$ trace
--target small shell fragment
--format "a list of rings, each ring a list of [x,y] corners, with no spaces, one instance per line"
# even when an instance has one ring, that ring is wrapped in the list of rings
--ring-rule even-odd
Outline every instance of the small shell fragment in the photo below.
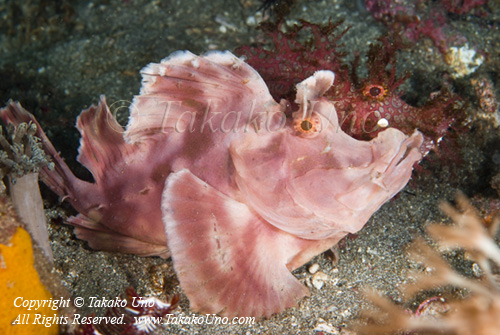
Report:
[[[310,272],[308,273],[314,274],[318,271],[320,267],[319,264],[315,263],[311,265],[308,270]]]
[[[326,282],[329,278],[330,277],[321,271],[317,271],[313,276],[311,282],[314,287],[319,290],[324,286],[325,282],[325,280]]]

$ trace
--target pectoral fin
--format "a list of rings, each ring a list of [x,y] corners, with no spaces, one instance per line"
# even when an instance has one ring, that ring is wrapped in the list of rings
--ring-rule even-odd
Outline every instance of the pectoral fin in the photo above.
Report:
[[[228,197],[196,177],[189,170],[182,170],[170,175],[167,179],[162,201],[163,220],[165,225],[168,244],[181,286],[190,300],[192,310],[204,313],[215,313],[228,316],[270,316],[296,304],[297,300],[309,294],[308,290],[289,271],[290,266],[296,267],[298,260],[302,263],[304,253],[316,252],[317,241],[309,241],[301,239],[282,231],[267,223],[244,204]]]

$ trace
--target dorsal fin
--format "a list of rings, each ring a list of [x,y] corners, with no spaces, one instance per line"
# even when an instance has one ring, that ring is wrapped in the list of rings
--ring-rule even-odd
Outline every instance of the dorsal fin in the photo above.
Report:
[[[77,127],[81,134],[79,153],[77,160],[89,170],[96,181],[100,180],[105,170],[113,167],[117,161],[122,161],[124,156],[128,154],[130,145],[125,142],[123,136],[124,131],[109,110],[104,96],[101,96],[97,106],[93,105],[81,113],[77,120]]]
[[[279,108],[277,103],[273,100],[266,85],[258,73],[241,59],[229,52],[211,52],[199,57],[187,51],[180,51],[174,53],[160,62],[150,64],[141,71],[143,77],[140,95],[135,97],[130,108],[130,117],[125,134],[125,141],[132,143],[153,137],[160,133],[170,133],[176,131],[176,127],[186,130],[193,115],[200,119],[207,109],[223,115],[232,111],[244,113],[249,113],[252,103],[258,102],[260,112],[264,108]]]

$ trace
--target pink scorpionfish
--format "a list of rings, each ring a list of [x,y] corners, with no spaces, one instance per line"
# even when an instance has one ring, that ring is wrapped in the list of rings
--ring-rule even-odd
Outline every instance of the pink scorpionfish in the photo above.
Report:
[[[129,122],[125,130],[120,127],[102,97],[98,105],[83,111],[76,122],[82,137],[78,159],[93,175],[95,182],[83,181],[74,176],[38,125],[38,135],[55,164],[55,170],[41,170],[41,178],[53,191],[72,204],[79,214],[67,221],[76,227],[76,235],[95,249],[171,257],[181,285],[195,311],[232,316],[270,316],[296,304],[297,300],[310,293],[290,272],[334,245],[347,234],[359,231],[374,212],[403,188],[410,178],[413,164],[421,159],[419,148],[423,139],[418,130],[410,137],[393,128],[386,129],[370,141],[355,140],[341,130],[334,104],[322,96],[334,83],[334,72],[321,70],[297,85],[296,104],[299,108],[289,117],[285,116],[288,103],[274,101],[265,83],[253,68],[229,52],[212,52],[200,57],[187,52],[176,52],[158,64],[150,64],[142,70],[143,80],[140,95],[134,98]],[[19,104],[12,102],[0,112],[5,123],[36,122]]]

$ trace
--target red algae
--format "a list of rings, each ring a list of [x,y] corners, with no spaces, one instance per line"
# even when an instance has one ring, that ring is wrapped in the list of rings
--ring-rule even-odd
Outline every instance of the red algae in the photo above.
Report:
[[[456,105],[460,98],[445,88],[431,96],[427,102],[421,106],[413,106],[402,99],[403,93],[399,88],[408,78],[410,74],[396,75],[397,51],[407,47],[399,37],[383,37],[371,45],[367,58],[368,75],[363,79],[358,76],[360,65],[359,56],[349,65],[344,60],[345,53],[341,51],[342,46],[341,39],[348,29],[339,30],[340,22],[321,25],[301,21],[301,25],[296,26],[287,32],[282,32],[280,25],[267,25],[263,28],[273,44],[273,49],[269,50],[262,46],[240,47],[237,52],[247,57],[247,61],[260,73],[270,88],[273,97],[289,97],[293,92],[293,84],[319,70],[330,70],[336,73],[333,87],[325,93],[325,97],[334,102],[342,130],[356,139],[370,140],[376,137],[380,131],[388,127],[393,127],[408,135],[418,128],[424,135],[425,140],[421,150],[424,155],[435,147],[454,125],[459,124],[464,117],[464,112]],[[309,38],[302,42],[297,41],[303,31],[310,31]]]
[[[334,89],[338,91],[339,82],[342,86],[349,83],[345,80],[348,75],[348,70],[341,60],[346,54],[338,50],[343,46],[338,42],[349,29],[346,29],[339,33],[334,34],[342,22],[335,23],[331,21],[324,25],[313,24],[306,21],[300,21],[302,25],[297,25],[285,33],[280,30],[281,25],[269,23],[261,25],[262,29],[273,44],[274,49],[270,50],[260,47],[243,46],[237,49],[236,53],[245,57],[248,64],[257,70],[268,86],[271,94],[278,101],[283,98],[293,101],[295,85],[314,74],[318,70],[332,70],[336,76]],[[298,37],[306,28],[310,31],[312,38],[304,43],[298,42]]]

